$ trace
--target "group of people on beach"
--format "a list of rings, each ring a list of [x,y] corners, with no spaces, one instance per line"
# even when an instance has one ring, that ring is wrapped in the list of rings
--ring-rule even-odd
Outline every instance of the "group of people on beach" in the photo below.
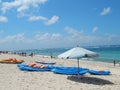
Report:
[[[28,54],[25,52],[17,52],[5,51],[0,51],[0,54],[13,54],[23,56],[29,56],[33,57],[34,55],[34,53],[32,52],[29,54]]]

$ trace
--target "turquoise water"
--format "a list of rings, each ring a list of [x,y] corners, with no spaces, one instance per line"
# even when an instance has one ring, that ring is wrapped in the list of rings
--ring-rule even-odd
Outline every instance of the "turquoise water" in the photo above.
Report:
[[[98,48],[88,47],[90,48],[85,48],[91,50],[98,53],[99,55],[99,57],[93,59],[93,60],[98,61],[106,62],[110,62],[110,63],[114,61],[112,60],[115,60],[119,62],[120,60],[120,47],[96,47]],[[43,55],[52,55],[57,57],[57,55],[58,55],[70,49],[71,48],[53,48],[49,49],[39,49],[25,50],[20,50],[20,52],[25,52],[29,54],[33,52],[34,54]]]
[[[95,59],[96,60],[104,62],[113,62],[113,60],[117,60],[115,61],[120,62],[120,47],[103,47],[99,48],[92,48],[88,50],[91,50],[98,53],[99,55],[100,56]]]

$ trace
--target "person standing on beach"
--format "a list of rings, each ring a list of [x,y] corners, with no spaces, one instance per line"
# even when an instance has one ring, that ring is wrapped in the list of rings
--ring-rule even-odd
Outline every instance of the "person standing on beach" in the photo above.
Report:
[[[34,54],[32,52],[29,56],[33,57]]]
[[[115,59],[113,62],[114,66],[116,65]]]

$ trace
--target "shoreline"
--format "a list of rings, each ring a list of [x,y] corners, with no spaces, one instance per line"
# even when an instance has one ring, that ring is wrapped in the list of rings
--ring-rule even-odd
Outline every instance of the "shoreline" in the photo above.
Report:
[[[25,57],[29,57],[30,58],[30,57],[37,57],[36,61],[38,59],[39,60],[38,58],[42,58],[43,60],[42,61],[44,61],[45,60],[46,61],[46,60],[49,61],[50,59],[52,60],[56,59],[56,60],[62,60],[63,61],[62,64],[64,61],[70,61],[71,60],[75,62],[75,61],[78,61],[76,59],[59,59],[59,58],[55,57],[51,59],[51,56],[50,55],[40,55],[40,54],[33,55],[34,56],[26,55],[24,56],[24,55],[23,56],[18,54],[11,54],[10,52],[9,54],[0,54],[0,55],[5,55],[5,56],[8,55],[9,56],[10,55],[10,56],[18,56],[18,57],[23,57],[23,60]],[[103,62],[103,61],[96,60],[96,61],[95,60],[91,60],[91,58],[90,59],[89,58],[87,59],[87,58],[81,58],[79,61],[82,61],[82,62],[90,62],[90,63],[101,63],[101,64],[107,64],[116,67],[116,66],[120,67],[120,62],[117,62],[116,65],[114,66],[114,62],[112,63],[111,62],[106,62],[105,61]],[[9,58],[3,57],[3,59],[8,59]],[[1,58],[0,59],[1,59]],[[49,59],[49,60],[48,60]],[[41,61],[41,60],[40,61]]]
[[[27,55],[32,56],[30,55],[34,56],[33,55],[47,57],[51,57],[51,53],[49,51],[49,55],[47,51],[45,55],[45,53],[43,54],[38,53],[36,54],[37,53],[33,51],[29,51],[29,52],[25,50],[21,50],[19,51],[0,51],[0,55],[1,53],[8,54],[12,54],[24,56],[29,56]],[[114,60],[116,63],[120,63],[120,59],[118,59],[106,57],[102,58],[104,57],[99,57],[97,58],[93,58],[92,62],[93,61],[98,62],[113,63],[114,63]],[[52,56],[55,58],[57,58],[57,55],[59,54],[53,54]],[[36,50],[38,49],[34,49],[32,50]],[[30,50],[32,49],[27,49]],[[45,48],[45,50],[46,50],[46,49]],[[55,51],[55,53],[56,53],[56,52]]]
[[[108,69],[111,71],[111,75],[106,76],[104,75],[92,75],[88,74],[88,73],[83,76],[80,76],[80,78],[72,77],[71,75],[67,75],[55,74],[52,72],[33,72],[23,71],[19,70],[16,64],[0,64],[0,90],[32,90],[30,89],[37,90],[41,90],[39,89],[48,90],[77,90],[79,87],[79,90],[119,90],[120,86],[120,81],[119,79],[120,75],[120,71],[119,73],[120,67],[118,66],[114,67],[113,64],[105,63],[101,62],[97,62],[82,60],[81,59],[79,63],[80,67],[82,67],[97,70],[104,70]],[[23,56],[7,54],[0,54],[0,59],[5,59],[12,58],[21,59],[25,61],[25,62],[23,63],[28,64],[35,61],[35,60],[46,61],[55,61],[56,63],[56,65],[71,66],[77,66],[77,60],[71,59],[73,60],[69,60],[63,61],[65,60],[60,59],[56,59],[44,58],[41,56],[32,56],[34,57],[28,56]],[[64,63],[62,62],[64,61]]]

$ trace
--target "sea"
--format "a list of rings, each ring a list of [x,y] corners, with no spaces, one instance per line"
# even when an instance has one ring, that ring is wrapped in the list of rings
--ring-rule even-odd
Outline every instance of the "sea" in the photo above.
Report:
[[[120,61],[120,45],[107,45],[103,46],[92,46],[82,47],[87,49],[93,51],[99,54],[99,57],[93,58],[88,60],[97,61],[104,62],[113,63],[114,60],[119,63]],[[70,47],[66,47],[68,48],[46,48],[42,49],[44,48],[40,49],[31,49],[23,50],[19,50],[19,52],[24,52],[29,53],[27,54],[34,53],[36,55],[38,55],[51,56],[51,55],[56,57],[60,54],[72,48]]]

